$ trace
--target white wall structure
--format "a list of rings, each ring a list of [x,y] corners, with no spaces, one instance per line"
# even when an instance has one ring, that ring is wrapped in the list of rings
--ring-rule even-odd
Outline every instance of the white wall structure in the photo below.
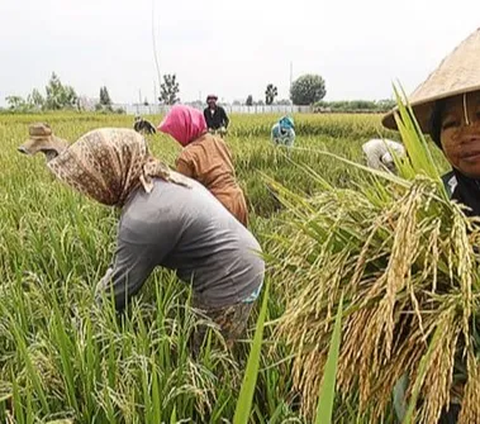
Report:
[[[281,114],[304,113],[311,113],[313,109],[309,106],[279,105],[271,105],[267,106],[261,105],[250,106],[240,105],[222,105],[228,114]],[[116,104],[112,105],[114,109],[121,108],[125,110],[128,115],[149,115],[164,114],[169,111],[170,106],[160,105],[154,105],[124,104]],[[199,109],[203,110],[203,106]]]

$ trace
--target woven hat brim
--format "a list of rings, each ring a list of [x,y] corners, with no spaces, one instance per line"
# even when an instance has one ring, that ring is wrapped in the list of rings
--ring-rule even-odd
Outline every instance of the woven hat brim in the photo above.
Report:
[[[430,124],[434,107],[437,101],[444,100],[460,95],[480,91],[480,84],[468,88],[464,88],[439,95],[429,98],[410,103],[412,109],[422,132],[426,134],[430,132]],[[396,107],[382,117],[382,124],[385,128],[393,130],[399,130],[395,118],[395,114],[398,113],[398,107]]]
[[[415,91],[409,96],[409,100],[420,127],[424,133],[429,133],[430,127],[431,115],[436,101],[450,98],[455,96],[480,90],[480,29],[477,29],[463,41],[449,54],[445,57],[439,65]],[[395,121],[394,116],[398,109],[394,109],[386,114],[382,121],[383,125],[390,129],[398,129]]]

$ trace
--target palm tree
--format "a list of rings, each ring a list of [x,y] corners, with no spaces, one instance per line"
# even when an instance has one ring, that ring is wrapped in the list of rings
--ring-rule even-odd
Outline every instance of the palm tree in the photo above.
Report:
[[[268,105],[269,105],[273,104],[275,97],[278,96],[278,89],[272,84],[268,84],[265,93],[265,99],[266,99],[265,103]]]

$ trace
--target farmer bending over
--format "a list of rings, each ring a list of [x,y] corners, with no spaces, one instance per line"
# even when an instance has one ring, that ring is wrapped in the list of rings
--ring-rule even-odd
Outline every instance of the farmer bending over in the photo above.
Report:
[[[394,172],[396,168],[392,152],[399,158],[403,158],[405,155],[405,147],[400,143],[386,139],[373,139],[363,144],[362,149],[367,159],[367,163],[370,168],[378,170],[384,170],[385,168],[392,172]]]
[[[48,161],[56,157],[67,148],[68,144],[66,141],[54,135],[49,125],[44,123],[37,123],[29,125],[29,138],[18,149],[19,152],[29,155],[34,155],[40,152],[43,153]]]
[[[196,109],[187,106],[175,105],[158,127],[158,130],[171,136],[184,147],[176,163],[178,172],[200,182],[246,227],[248,222],[248,214],[246,202],[243,192],[236,180],[232,157],[229,149],[223,140],[207,132],[205,120],[201,112]]]
[[[106,301],[113,295],[116,308],[121,311],[133,296],[137,294],[156,266],[162,266],[176,271],[179,278],[193,287],[194,306],[203,311],[216,322],[230,345],[245,329],[249,313],[262,285],[264,274],[264,262],[259,255],[260,247],[254,236],[227,211],[206,188],[197,182],[172,171],[150,155],[144,138],[132,130],[124,129],[99,129],[86,134],[46,165],[58,179],[71,187],[105,205],[121,208],[116,250],[111,266],[97,286],[97,300]]]
[[[135,118],[134,126],[134,130],[139,133],[144,134],[144,133],[149,134],[151,135],[156,133],[156,130],[153,124],[147,120],[137,115]]]

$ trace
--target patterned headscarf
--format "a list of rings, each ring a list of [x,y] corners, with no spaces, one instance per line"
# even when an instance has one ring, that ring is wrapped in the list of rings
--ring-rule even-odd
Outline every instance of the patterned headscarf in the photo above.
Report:
[[[58,179],[82,193],[105,205],[121,207],[126,201],[128,197],[136,188],[143,186],[146,192],[150,192],[153,187],[152,177],[159,177],[183,185],[188,185],[188,180],[176,173],[170,171],[168,167],[158,160],[150,156],[146,142],[141,135],[130,129],[106,128],[92,131],[86,134],[70,146],[54,159],[47,163],[48,168],[53,172]]]
[[[160,124],[157,129],[162,132],[170,135],[184,147],[193,141],[197,139],[202,135],[207,132],[207,125],[203,113],[196,109],[188,106],[175,105]]]

